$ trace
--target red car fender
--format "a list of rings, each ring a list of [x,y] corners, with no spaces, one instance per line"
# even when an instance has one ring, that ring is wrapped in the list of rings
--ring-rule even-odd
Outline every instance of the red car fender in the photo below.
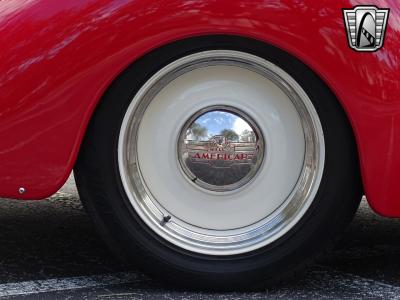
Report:
[[[364,187],[369,203],[378,213],[388,216],[400,216],[400,191],[397,187],[397,171],[400,167],[400,87],[400,7],[396,0],[371,0],[366,4],[391,9],[384,47],[375,53],[358,53],[348,47],[343,18],[342,9],[366,3],[357,0],[322,1],[318,0],[232,1],[136,0],[61,1],[37,0],[10,0],[0,2],[0,196],[24,199],[42,199],[56,192],[67,179],[73,167],[91,115],[109,85],[126,67],[151,50],[174,41],[196,36],[218,34],[237,35],[260,40],[278,47],[292,54],[312,68],[331,88],[344,108],[352,125],[358,146]],[[22,186],[26,190],[22,195],[18,192]]]

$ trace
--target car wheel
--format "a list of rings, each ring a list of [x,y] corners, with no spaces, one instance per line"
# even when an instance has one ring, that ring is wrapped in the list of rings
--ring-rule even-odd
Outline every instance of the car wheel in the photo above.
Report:
[[[274,47],[258,42],[237,37],[213,36],[180,41],[151,52],[136,62],[118,77],[103,97],[90,123],[75,169],[75,174],[80,196],[100,232],[111,247],[119,256],[134,262],[147,273],[177,286],[222,290],[252,287],[275,283],[292,275],[330,247],[354,215],[362,195],[356,146],[347,118],[337,100],[324,83],[306,66],[290,55]]]

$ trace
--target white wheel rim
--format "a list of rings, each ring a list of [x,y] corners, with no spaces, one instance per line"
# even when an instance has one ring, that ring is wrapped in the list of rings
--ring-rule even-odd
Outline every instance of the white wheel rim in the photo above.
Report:
[[[142,220],[158,235],[177,246],[193,252],[211,255],[232,255],[249,252],[267,245],[280,238],[298,223],[312,203],[320,183],[324,167],[325,148],[322,127],[316,111],[309,97],[291,76],[275,65],[259,57],[238,51],[214,50],[189,55],[170,64],[151,77],[135,96],[126,112],[120,132],[118,154],[120,175],[126,193],[133,207]],[[253,119],[262,133],[266,146],[262,164],[249,182],[233,190],[218,192],[201,188],[188,180],[178,159],[178,142],[182,128],[192,116],[208,107],[223,106],[233,107]]]

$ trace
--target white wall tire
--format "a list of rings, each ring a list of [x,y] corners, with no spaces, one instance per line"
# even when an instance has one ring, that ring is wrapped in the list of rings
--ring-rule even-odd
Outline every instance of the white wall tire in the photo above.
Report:
[[[159,276],[154,267],[166,268],[182,280],[181,284],[225,289],[233,283],[240,286],[270,282],[285,276],[324,249],[329,241],[335,238],[352,217],[361,195],[356,151],[351,130],[344,113],[327,87],[305,66],[292,57],[277,49],[258,42],[232,37],[205,37],[176,43],[156,51],[137,62],[119,77],[104,97],[92,121],[76,167],[78,188],[83,201],[112,248],[129,260],[146,254],[148,260],[135,259],[146,271]],[[194,114],[211,108],[227,106],[256,126],[265,148],[260,165],[248,181],[233,188],[214,190],[189,181],[178,155],[183,128]],[[339,159],[344,163],[340,166],[335,162]]]

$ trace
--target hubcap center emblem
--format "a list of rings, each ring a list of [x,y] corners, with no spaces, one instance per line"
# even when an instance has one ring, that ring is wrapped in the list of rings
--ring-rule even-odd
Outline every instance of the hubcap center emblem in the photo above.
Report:
[[[213,191],[221,192],[234,190],[239,188],[251,181],[257,173],[263,161],[265,148],[264,141],[262,134],[256,123],[246,114],[242,111],[232,107],[224,106],[212,106],[198,112],[187,121],[180,134],[178,148],[178,155],[181,167],[187,177],[198,186]]]

